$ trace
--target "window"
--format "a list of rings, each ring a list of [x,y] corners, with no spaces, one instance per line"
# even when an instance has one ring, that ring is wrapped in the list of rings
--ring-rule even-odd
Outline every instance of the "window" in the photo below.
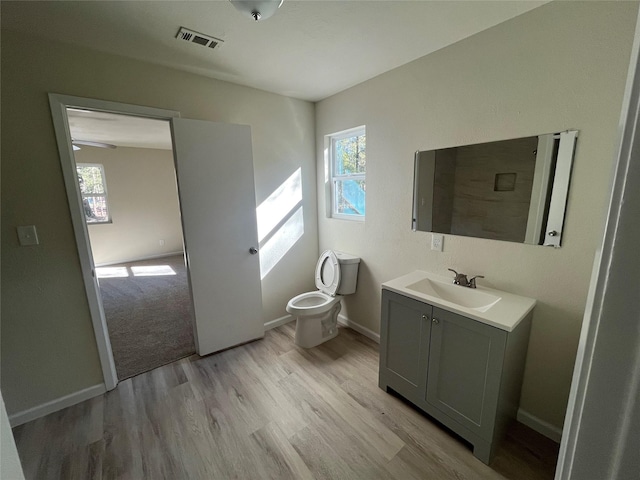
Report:
[[[329,136],[329,156],[331,180],[331,216],[335,218],[359,220],[364,220],[366,207],[366,138],[365,127],[363,126],[334,134]]]
[[[106,223],[110,223],[110,219],[107,201],[107,190],[103,164],[96,164],[78,163],[76,166],[79,184],[82,197],[83,208],[87,224]]]

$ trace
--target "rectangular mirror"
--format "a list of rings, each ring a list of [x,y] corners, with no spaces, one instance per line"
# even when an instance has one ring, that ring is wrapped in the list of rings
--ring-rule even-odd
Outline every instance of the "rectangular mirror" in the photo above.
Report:
[[[571,170],[578,131],[566,131],[508,140],[427,151],[417,151],[415,158],[412,230],[424,231],[559,247],[561,242]]]

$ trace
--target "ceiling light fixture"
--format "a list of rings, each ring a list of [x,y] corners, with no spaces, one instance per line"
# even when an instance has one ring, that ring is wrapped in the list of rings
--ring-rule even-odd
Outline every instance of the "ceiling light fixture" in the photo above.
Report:
[[[272,16],[282,4],[284,0],[230,0],[230,1],[236,9],[244,15],[249,17],[256,21],[264,20]]]

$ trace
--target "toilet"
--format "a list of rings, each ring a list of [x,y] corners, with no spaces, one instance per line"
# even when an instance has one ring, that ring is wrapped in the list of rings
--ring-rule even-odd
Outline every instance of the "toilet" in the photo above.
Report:
[[[338,335],[337,320],[341,307],[341,296],[355,293],[360,258],[345,253],[328,250],[322,253],[317,263],[315,274],[315,283],[318,291],[303,293],[291,299],[286,306],[286,311],[297,318],[295,337],[295,343],[300,346],[306,348],[314,347]]]

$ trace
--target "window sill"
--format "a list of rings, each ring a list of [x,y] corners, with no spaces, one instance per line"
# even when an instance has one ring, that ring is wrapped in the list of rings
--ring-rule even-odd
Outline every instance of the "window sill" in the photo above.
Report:
[[[343,220],[360,223],[364,223],[365,219],[365,216],[351,215],[334,214],[329,217],[332,219]]]
[[[114,222],[111,220],[107,220],[109,221],[91,222],[86,222],[87,226],[98,225],[111,224]]]

